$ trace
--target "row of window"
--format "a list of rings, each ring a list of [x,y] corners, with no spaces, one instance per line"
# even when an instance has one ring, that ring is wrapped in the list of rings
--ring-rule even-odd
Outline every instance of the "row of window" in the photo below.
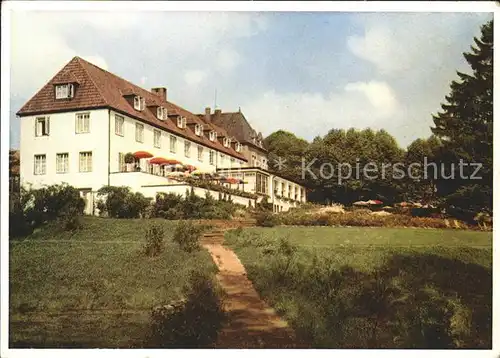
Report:
[[[120,136],[124,136],[124,117],[119,115],[115,115],[115,134]],[[144,143],[144,125],[140,123],[135,123],[135,138],[137,142]],[[153,129],[153,142],[155,148],[161,148],[161,137],[162,139],[161,131],[157,129]],[[170,152],[175,154],[177,151],[177,137],[173,135],[169,135],[169,142],[170,146],[169,148]],[[189,158],[191,155],[191,142],[186,140],[184,143],[184,155]],[[198,145],[197,149],[198,155],[198,159],[201,163],[203,160],[204,147],[199,145]],[[214,157],[215,154],[214,151],[210,151],[209,161],[210,165],[214,165],[215,162]],[[223,159],[225,155],[221,154],[221,158]],[[231,160],[233,162],[236,160],[232,157]]]
[[[69,173],[69,153],[56,153],[56,173],[60,174]],[[87,151],[85,152],[79,152],[79,172],[92,172],[92,151]],[[47,166],[47,158],[46,154],[38,154],[34,156],[34,175],[45,175]]]
[[[89,113],[77,113],[75,117],[75,133],[89,133],[91,124]],[[50,132],[50,117],[37,117],[35,121],[35,136],[49,136]],[[115,115],[115,135],[124,136],[124,117],[119,115]],[[136,122],[135,127],[135,140],[140,143],[144,143],[144,124]],[[153,142],[155,148],[161,148],[161,131],[158,129],[153,129]],[[173,135],[170,135],[170,153],[177,153],[177,137]],[[190,157],[191,153],[191,142],[185,141],[184,150],[185,157]],[[198,146],[198,160],[203,162],[203,155],[204,149],[202,146]],[[214,152],[210,151],[209,161],[212,166],[215,162],[214,157]],[[230,144],[229,138],[224,138],[224,145],[227,146]],[[237,143],[237,151],[241,150],[239,143]],[[216,137],[215,133],[211,131],[210,135]],[[221,154],[221,159],[223,159],[225,155]],[[235,162],[234,157],[230,161]]]
[[[75,133],[77,134],[86,133],[90,133],[90,113],[77,113],[75,117]],[[35,136],[39,137],[42,136],[50,136],[50,117],[37,117],[35,120]]]

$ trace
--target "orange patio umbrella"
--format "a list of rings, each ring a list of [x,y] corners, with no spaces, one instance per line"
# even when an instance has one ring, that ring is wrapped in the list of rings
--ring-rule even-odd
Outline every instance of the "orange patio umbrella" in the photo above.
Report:
[[[138,159],[150,158],[154,157],[152,156],[154,155],[146,151],[138,151],[134,153],[133,152],[133,156]]]

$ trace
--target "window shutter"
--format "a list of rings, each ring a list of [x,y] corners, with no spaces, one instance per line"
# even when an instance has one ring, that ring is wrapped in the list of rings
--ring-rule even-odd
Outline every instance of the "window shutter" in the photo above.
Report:
[[[46,120],[46,134],[49,135],[50,133],[50,117],[47,117]]]
[[[35,125],[35,137],[38,136],[38,121],[36,117],[34,121]]]

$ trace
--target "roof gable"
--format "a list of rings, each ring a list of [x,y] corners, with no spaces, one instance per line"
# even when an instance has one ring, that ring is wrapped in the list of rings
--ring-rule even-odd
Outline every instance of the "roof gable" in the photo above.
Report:
[[[19,116],[52,111],[53,112],[74,109],[99,107],[107,105],[105,100],[85,69],[80,64],[79,58],[75,57],[46,84],[17,112]],[[76,83],[74,98],[70,100],[55,100],[55,85],[63,83]]]
[[[211,121],[217,125],[225,129],[230,135],[235,137],[238,141],[242,143],[246,143],[254,146],[260,149],[265,150],[265,148],[258,146],[258,141],[262,141],[262,134],[255,131],[251,126],[243,114],[244,113],[238,112],[231,112],[221,113],[218,115],[211,115]],[[257,142],[254,142],[254,138],[257,141]]]
[[[217,142],[212,142],[204,136],[197,136],[191,128],[178,128],[175,118],[169,118],[165,121],[159,120],[156,116],[156,111],[152,105],[166,107],[169,115],[180,115],[184,117],[190,122],[203,123],[199,117],[183,108],[165,100],[156,94],[142,88],[118,76],[100,68],[78,57],[74,57],[70,62],[19,110],[18,115],[23,116],[31,114],[88,108],[110,107],[117,111],[183,137],[195,142],[215,149],[245,161],[245,157],[231,148],[227,148]],[[77,84],[74,97],[70,100],[55,100],[54,84],[60,80],[72,79],[74,77]],[[135,110],[132,103],[126,97],[131,95],[137,95],[145,98],[148,107],[141,111]]]

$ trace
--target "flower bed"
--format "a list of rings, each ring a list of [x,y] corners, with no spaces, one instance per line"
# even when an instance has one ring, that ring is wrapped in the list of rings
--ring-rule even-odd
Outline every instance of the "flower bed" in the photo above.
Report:
[[[385,216],[374,215],[364,212],[327,213],[315,214],[310,214],[298,211],[292,211],[287,213],[279,214],[278,219],[279,223],[283,225],[320,226],[358,226],[381,227],[409,227],[432,228],[445,228],[468,229],[474,229],[474,227],[470,226],[463,222],[455,220],[447,220],[436,218],[430,218],[414,217],[406,215],[393,214]]]

